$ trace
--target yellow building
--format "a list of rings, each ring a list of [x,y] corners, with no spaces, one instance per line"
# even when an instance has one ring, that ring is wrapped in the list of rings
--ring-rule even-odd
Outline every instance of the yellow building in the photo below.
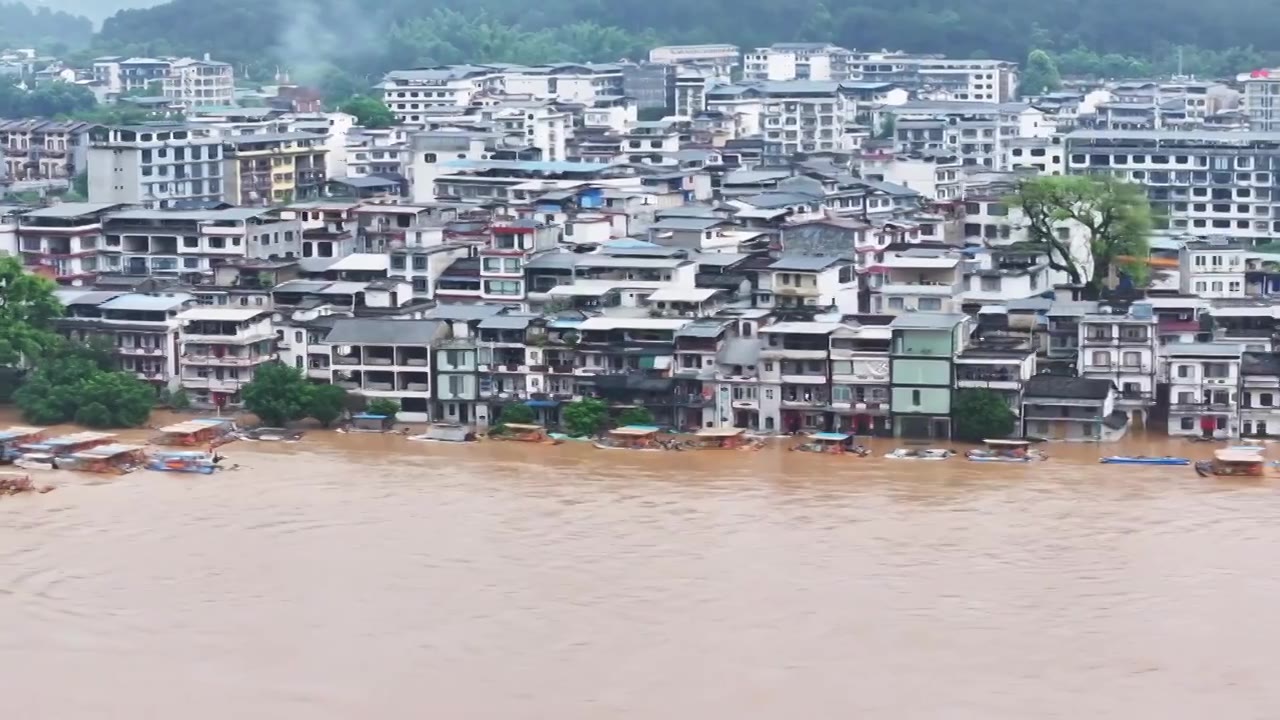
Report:
[[[325,137],[306,132],[288,132],[226,136],[226,197],[228,202],[244,206],[268,206],[316,199],[320,197],[326,181]]]

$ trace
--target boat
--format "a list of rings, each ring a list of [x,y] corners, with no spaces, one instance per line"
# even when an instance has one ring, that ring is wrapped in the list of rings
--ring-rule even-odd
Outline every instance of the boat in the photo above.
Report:
[[[1108,456],[1100,459],[1100,463],[1107,464],[1157,465],[1183,466],[1190,465],[1191,461],[1185,458],[1167,456],[1163,457],[1131,456]]]
[[[738,428],[704,428],[697,431],[692,440],[686,444],[692,449],[728,449],[757,450],[763,447],[763,441],[748,438],[744,429]]]
[[[965,453],[967,460],[975,462],[1022,463],[1047,460],[1047,455],[1030,447],[1031,442],[1024,440],[992,439],[982,440],[986,448],[969,450]]]
[[[109,444],[95,447],[66,456],[57,458],[57,465],[59,469],[105,474],[127,474],[145,465],[146,458],[143,446],[118,444]]]
[[[899,448],[883,455],[887,459],[910,460],[939,461],[948,459],[954,455],[954,451],[947,449],[923,449]]]
[[[86,431],[63,436],[42,439],[35,442],[24,443],[18,446],[18,450],[25,455],[31,453],[45,453],[60,457],[66,456],[110,443],[115,439],[116,435],[110,433],[92,432]]]
[[[454,443],[471,442],[476,440],[475,433],[467,426],[449,423],[435,423],[430,425],[425,433],[406,438],[413,441],[426,442],[450,442]]]
[[[359,413],[351,416],[351,422],[345,427],[339,428],[339,432],[352,433],[384,433],[389,431],[394,421],[392,416],[380,414]]]
[[[7,473],[0,473],[0,496],[7,495],[15,495],[27,493],[46,493],[54,489],[53,486],[39,486],[34,483],[29,475],[20,473]]]
[[[1268,463],[1260,447],[1235,447],[1215,451],[1213,460],[1195,463],[1194,470],[1202,477],[1218,476],[1231,477],[1264,477]]]
[[[175,472],[205,474],[212,474],[220,469],[219,463],[222,457],[207,452],[195,451],[163,451],[152,453],[147,460],[146,469],[163,472]]]
[[[13,462],[21,453],[20,446],[37,442],[44,436],[45,430],[41,428],[20,426],[12,426],[4,430],[0,430],[0,464],[7,464]]]
[[[291,430],[284,428],[261,427],[239,431],[237,435],[240,439],[251,441],[264,441],[297,442],[304,436],[304,431]]]
[[[16,467],[28,470],[51,470],[60,469],[60,467],[57,456],[51,453],[41,452],[28,452],[22,454],[12,461],[12,465]]]
[[[487,437],[493,440],[540,443],[547,444],[560,444],[563,440],[555,438],[540,424],[506,423],[496,427]]]
[[[152,444],[170,446],[202,446],[215,447],[237,439],[235,422],[229,418],[200,418],[161,427],[158,435],[148,441]]]
[[[853,454],[860,457],[865,457],[870,453],[867,449],[859,445],[855,445],[853,436],[845,433],[825,432],[811,433],[805,442],[791,448],[796,451],[835,454]]]
[[[670,449],[656,437],[660,431],[660,427],[645,425],[629,425],[610,430],[607,437],[593,442],[594,446],[599,449],[620,450],[660,451]]]

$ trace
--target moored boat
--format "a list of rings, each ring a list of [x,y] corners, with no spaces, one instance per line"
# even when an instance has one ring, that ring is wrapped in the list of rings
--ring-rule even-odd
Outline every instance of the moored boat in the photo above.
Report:
[[[473,442],[476,438],[475,433],[467,426],[449,423],[435,423],[430,425],[425,433],[407,438],[408,440],[422,442],[445,442],[454,443]]]
[[[38,442],[44,435],[46,431],[42,428],[19,426],[14,426],[0,431],[0,464],[7,464],[12,462],[22,454],[20,446]]]
[[[986,448],[978,449],[972,449],[966,452],[966,459],[976,462],[1021,463],[1048,460],[1047,456],[1041,452],[1030,448],[1030,442],[1025,440],[988,439],[983,441]]]
[[[1237,447],[1215,451],[1213,460],[1197,462],[1194,467],[1197,474],[1203,477],[1217,476],[1224,477],[1265,477],[1268,463],[1260,447]]]
[[[827,432],[811,433],[805,442],[791,448],[796,451],[833,454],[852,454],[862,458],[870,454],[866,448],[855,444],[853,436],[843,433]]]
[[[125,474],[133,471],[144,465],[146,460],[143,446],[116,444],[109,444],[94,447],[63,457],[57,458],[57,467],[62,469],[103,474]]]
[[[593,443],[596,449],[617,450],[660,451],[670,449],[656,438],[661,428],[645,425],[628,425],[610,430],[606,438],[598,440]]]
[[[150,454],[146,464],[146,468],[153,471],[204,474],[212,474],[220,469],[221,456],[199,451],[164,451]]]
[[[158,435],[148,440],[152,444],[170,446],[209,446],[214,447],[236,440],[234,420],[228,418],[197,418],[159,428]]]
[[[763,441],[750,439],[746,435],[746,431],[740,428],[706,428],[696,431],[693,440],[686,444],[693,449],[732,449],[757,450],[763,447]]]
[[[954,451],[947,449],[922,449],[898,448],[884,455],[886,459],[909,460],[939,461],[948,459],[954,455]]]
[[[1168,456],[1162,457],[1132,456],[1109,456],[1101,458],[1099,462],[1103,464],[1159,465],[1178,466],[1183,466],[1190,465],[1191,461],[1187,458],[1173,457]]]
[[[563,440],[552,437],[542,425],[515,423],[507,423],[500,426],[500,431],[490,433],[489,438],[495,440],[556,444],[563,442]]]

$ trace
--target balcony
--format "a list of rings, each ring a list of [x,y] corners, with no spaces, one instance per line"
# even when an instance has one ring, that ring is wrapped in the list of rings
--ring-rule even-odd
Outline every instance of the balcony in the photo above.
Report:
[[[245,356],[231,355],[205,355],[183,354],[180,361],[182,365],[199,366],[221,366],[244,367],[270,362],[279,359],[275,352],[256,355]]]
[[[790,297],[818,297],[820,293],[819,289],[815,286],[800,287],[789,285],[775,285],[771,291],[776,295]]]
[[[1169,406],[1170,412],[1187,413],[1199,413],[1216,412],[1220,413],[1235,412],[1237,406],[1233,403],[1225,402],[1213,402],[1209,403],[1174,403]]]
[[[117,354],[127,356],[153,356],[151,357],[163,356],[165,352],[163,348],[155,347],[129,346],[116,346],[113,351]]]
[[[1112,345],[1118,342],[1118,336],[1113,334],[1091,333],[1085,336],[1083,340],[1083,345]]]
[[[883,284],[878,288],[872,290],[882,295],[911,296],[946,297],[958,295],[962,289],[960,283],[920,282],[911,283],[901,282],[888,282]]]
[[[1157,328],[1161,333],[1190,333],[1199,332],[1201,328],[1200,323],[1194,320],[1186,320],[1172,319],[1168,320],[1162,319],[1158,321]]]

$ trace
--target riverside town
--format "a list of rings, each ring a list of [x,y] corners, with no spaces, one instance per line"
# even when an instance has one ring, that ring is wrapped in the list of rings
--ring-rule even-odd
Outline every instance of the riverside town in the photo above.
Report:
[[[349,107],[325,109],[315,91],[287,83],[243,91],[230,65],[213,59],[100,57],[81,68],[22,49],[2,53],[28,95],[67,85],[131,116],[127,124],[31,117],[0,120],[0,253],[48,283],[60,309],[46,324],[66,341],[109,347],[109,367],[192,409],[254,410],[250,390],[262,374],[284,365],[310,390],[329,385],[380,409],[387,423],[435,423],[465,439],[503,425],[594,436],[623,427],[604,446],[648,446],[652,429],[712,438],[804,434],[809,448],[852,448],[843,437],[875,436],[927,443],[990,440],[987,455],[1031,456],[1020,443],[1039,441],[1113,442],[1135,431],[1218,440],[1280,436],[1280,111],[1272,107],[1280,74],[1246,67],[1235,77],[1071,82],[1034,54],[1030,63],[849,50],[826,43],[782,43],[745,50],[730,45],[660,46],[643,62],[455,65],[392,70]],[[38,379],[37,355],[20,352],[8,364]],[[301,407],[278,414],[281,424],[307,415]]]

